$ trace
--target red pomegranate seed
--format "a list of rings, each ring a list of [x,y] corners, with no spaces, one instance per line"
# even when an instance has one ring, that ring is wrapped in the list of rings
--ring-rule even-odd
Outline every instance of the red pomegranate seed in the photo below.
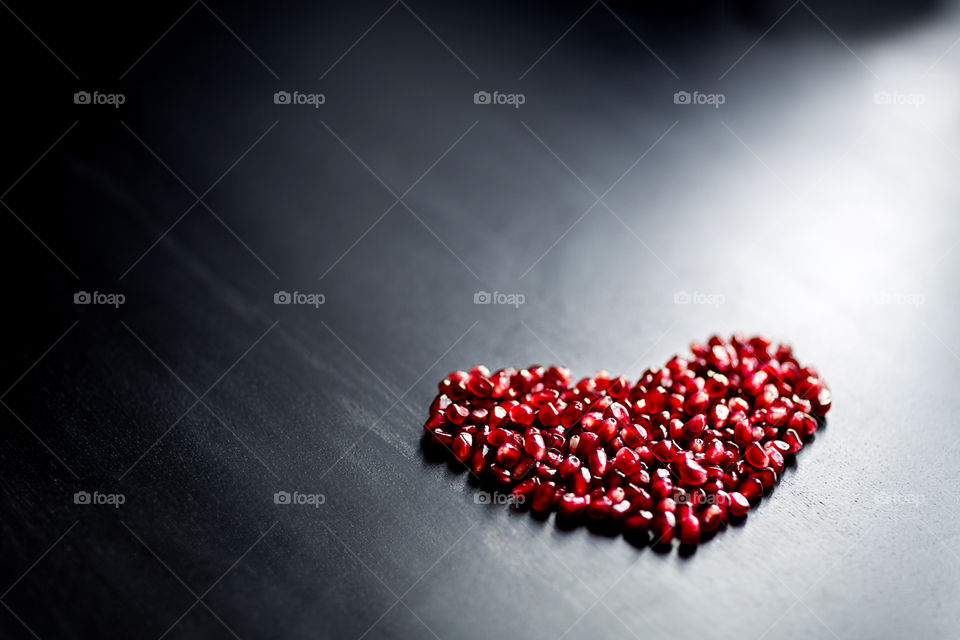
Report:
[[[490,474],[494,481],[503,484],[509,484],[512,479],[512,475],[509,470],[497,463],[493,463],[488,468]]]
[[[521,450],[512,442],[506,442],[498,448],[496,456],[498,462],[502,464],[506,468],[511,468],[515,466],[521,457]]]
[[[589,490],[592,477],[589,469],[582,467],[571,476],[570,486],[572,491],[575,495],[582,496],[587,494]]]
[[[535,417],[534,410],[529,405],[521,404],[517,404],[510,408],[509,412],[510,418],[513,422],[522,425],[529,425],[533,423]]]
[[[509,420],[508,412],[504,407],[497,405],[490,410],[488,418],[488,424],[491,429],[494,429],[507,423]]]
[[[699,544],[702,533],[712,533],[723,527],[727,517],[740,517],[777,482],[786,465],[786,456],[798,453],[815,432],[832,403],[829,387],[813,367],[801,365],[789,345],[772,343],[767,337],[735,334],[728,339],[712,335],[705,344],[692,344],[689,357],[674,356],[661,368],[648,369],[635,384],[602,371],[574,383],[568,369],[557,367],[506,368],[492,373],[484,366],[453,372],[440,382],[425,423],[426,439],[448,447],[452,457],[512,491],[518,502],[529,497],[536,511],[547,511],[556,506],[564,517],[587,513],[593,518],[622,522],[626,532],[652,530],[666,544],[676,535],[686,545]]]
[[[576,450],[576,454],[582,459],[588,458],[590,453],[597,448],[599,438],[596,433],[585,432],[580,435]]]
[[[533,494],[534,490],[540,485],[536,478],[528,478],[513,488],[513,494],[518,500],[518,502],[522,503]]]
[[[679,453],[679,447],[671,440],[660,440],[652,444],[650,448],[656,458],[662,462],[669,463],[675,459]]]
[[[771,466],[756,471],[754,478],[758,479],[764,488],[772,488],[776,483],[778,479],[778,476]]]
[[[681,481],[688,485],[702,485],[707,481],[708,477],[707,471],[699,464],[694,460],[688,458],[678,464],[677,468]]]
[[[561,462],[558,468],[561,477],[566,478],[577,472],[581,467],[581,461],[574,455],[570,455]]]
[[[623,521],[624,527],[627,531],[636,532],[644,532],[650,529],[652,523],[654,518],[653,514],[648,510],[640,510],[632,514],[626,516]]]
[[[470,410],[465,406],[458,404],[450,404],[445,413],[446,418],[451,422],[458,425],[463,423],[470,414]]]
[[[469,459],[472,453],[473,439],[472,435],[468,433],[461,433],[454,440],[452,446],[454,455],[458,461],[465,462]]]
[[[663,387],[657,386],[647,392],[644,397],[647,413],[656,413],[662,411],[666,407],[667,401],[667,392]]]
[[[769,457],[762,446],[758,442],[754,442],[745,449],[744,458],[753,466],[757,468],[767,467],[769,464]]]
[[[756,476],[742,481],[738,491],[751,502],[759,499],[763,495],[764,487],[760,480]]]
[[[578,400],[574,400],[565,407],[560,417],[560,424],[566,428],[570,428],[579,422],[585,410],[583,403]]]
[[[635,423],[625,426],[620,432],[620,436],[626,446],[631,447],[638,447],[644,444],[648,439],[648,435],[646,430],[640,425]]]
[[[700,437],[706,428],[707,424],[705,414],[698,414],[695,415],[683,425],[683,435],[686,437],[691,439]]]
[[[725,514],[722,508],[715,504],[707,507],[699,516],[701,529],[705,532],[713,532],[717,530],[724,520]]]
[[[748,512],[750,508],[750,502],[744,495],[738,492],[733,492],[729,494],[730,496],[730,504],[728,508],[730,514],[739,517],[745,516]]]
[[[784,435],[784,441],[789,447],[789,451],[792,455],[798,452],[803,448],[803,442],[795,429],[788,429]]]
[[[701,532],[701,524],[697,517],[692,514],[679,519],[680,539],[683,544],[691,546],[699,544]]]
[[[626,475],[632,475],[641,469],[641,463],[640,456],[632,449],[625,447],[618,451],[614,459],[614,466],[620,471]]]
[[[655,542],[664,545],[669,545],[673,538],[676,526],[676,518],[674,512],[666,511],[657,514],[653,519],[651,527],[655,538]]]
[[[474,395],[482,397],[488,397],[492,395],[494,386],[492,382],[480,372],[475,373],[470,375],[467,385],[468,390]]]
[[[587,499],[582,496],[578,496],[573,493],[565,493],[560,499],[558,503],[558,512],[565,516],[571,517],[583,514],[587,507]]]
[[[532,506],[534,510],[542,511],[550,509],[553,505],[555,500],[555,494],[556,486],[554,482],[548,481],[537,486],[533,493]]]
[[[592,518],[601,519],[608,517],[612,511],[613,503],[607,496],[602,496],[598,499],[591,501],[587,508],[587,515]]]
[[[605,475],[608,467],[606,454],[603,448],[599,448],[594,450],[590,453],[589,460],[589,465],[592,476],[601,477]]]
[[[541,460],[547,455],[547,449],[542,435],[538,433],[535,433],[524,438],[524,451],[537,460]]]
[[[537,415],[541,424],[545,426],[554,426],[560,424],[560,414],[556,406],[552,403],[548,403],[540,408]]]

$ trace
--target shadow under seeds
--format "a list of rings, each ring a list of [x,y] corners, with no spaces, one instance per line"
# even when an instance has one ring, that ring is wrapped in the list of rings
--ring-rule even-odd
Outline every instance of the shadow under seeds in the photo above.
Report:
[[[639,550],[649,549],[658,554],[669,554],[676,545],[679,558],[685,560],[695,557],[698,548],[720,535],[729,527],[738,529],[744,526],[750,514],[740,517],[730,516],[727,522],[714,532],[702,532],[699,545],[664,543],[656,541],[648,531],[626,531],[621,523],[609,519],[599,520],[590,518],[583,514],[576,516],[566,516],[554,511],[536,511],[531,508],[529,501],[508,504],[498,502],[484,502],[487,507],[508,508],[522,514],[528,514],[535,522],[546,523],[555,514],[554,525],[557,530],[566,534],[585,529],[591,535],[611,539],[622,535],[624,541]],[[427,434],[422,434],[420,450],[426,463],[445,465],[452,476],[461,476],[466,472],[468,485],[478,491],[486,492],[491,495],[509,492],[510,488],[476,476],[466,463],[457,460],[449,448],[437,442]],[[788,471],[797,468],[796,455],[787,455],[785,459],[785,469],[774,486],[766,490],[756,508],[775,491]],[[817,430],[804,445],[804,450],[813,444],[819,431],[827,426],[826,418],[817,418]]]

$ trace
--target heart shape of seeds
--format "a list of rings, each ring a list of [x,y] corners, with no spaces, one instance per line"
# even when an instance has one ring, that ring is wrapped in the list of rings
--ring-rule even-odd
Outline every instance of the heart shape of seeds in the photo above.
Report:
[[[732,521],[740,520],[776,484],[786,464],[811,439],[831,405],[831,392],[814,367],[800,365],[788,344],[774,345],[767,337],[736,334],[726,340],[715,335],[705,343],[692,343],[689,357],[674,356],[661,368],[647,370],[635,384],[602,371],[574,383],[566,367],[506,368],[493,372],[481,364],[468,371],[455,371],[441,381],[424,427],[429,441],[443,446],[452,458],[467,466],[480,481],[499,486],[514,504],[521,504],[541,513],[557,509],[559,519],[591,519],[622,528],[628,534],[652,537],[655,544],[668,545],[677,536],[684,545],[695,545]]]

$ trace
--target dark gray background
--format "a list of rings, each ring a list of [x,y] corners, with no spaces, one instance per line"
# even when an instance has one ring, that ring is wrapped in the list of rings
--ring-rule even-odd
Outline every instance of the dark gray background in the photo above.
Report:
[[[0,622],[4,638],[336,637],[340,638],[956,637],[960,634],[956,443],[958,204],[960,17],[956,3],[695,3],[658,7],[614,3],[404,2],[242,7],[215,1],[155,7],[3,5],[7,105],[2,233],[7,301],[2,387]],[[582,529],[568,531],[501,506],[478,505],[467,475],[423,455],[420,430],[439,378],[457,367],[564,363],[580,377],[601,368],[634,377],[695,341],[738,329],[786,340],[831,383],[835,402],[826,427],[744,525],[722,533],[689,556],[654,551]],[[71,104],[77,90],[124,93],[123,108]],[[277,290],[324,293],[321,308],[273,305]],[[124,293],[122,308],[73,305],[79,290]],[[324,93],[322,108],[273,104],[277,90]],[[477,90],[525,94],[523,107],[473,104]],[[479,290],[524,294],[522,307],[473,305]],[[122,508],[73,504],[80,490],[124,494]],[[321,508],[273,504],[280,490],[324,494]],[[722,107],[674,104],[680,90],[724,94]],[[718,304],[674,304],[676,292],[687,292]]]

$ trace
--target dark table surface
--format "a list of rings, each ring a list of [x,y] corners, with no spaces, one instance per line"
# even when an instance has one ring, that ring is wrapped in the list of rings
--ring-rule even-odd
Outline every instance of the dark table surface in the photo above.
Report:
[[[2,380],[0,635],[9,638],[338,638],[959,637],[957,422],[960,331],[956,320],[960,250],[958,6],[954,3],[714,3],[655,8],[621,3],[345,3],[247,7],[202,0],[154,7],[52,9],[28,2],[5,3],[2,36],[16,53],[4,62],[9,94],[2,217],[7,319]],[[569,531],[499,505],[479,505],[469,476],[423,454],[420,429],[439,379],[458,367],[563,363],[579,377],[603,368],[632,377],[711,334],[737,330],[788,340],[832,385],[835,403],[827,425],[750,518],[688,554],[662,553],[581,528]],[[324,294],[320,306],[273,304],[277,291]],[[122,306],[73,304],[78,291],[124,295]],[[479,291],[524,295],[521,306],[473,304]],[[324,94],[323,105],[273,103],[277,91]],[[71,103],[77,91],[124,95],[124,105]],[[523,105],[473,103],[477,91],[523,94]],[[280,491],[323,496],[321,505],[275,504]],[[683,92],[723,105],[676,104]],[[124,504],[76,504],[78,491],[104,501]]]

